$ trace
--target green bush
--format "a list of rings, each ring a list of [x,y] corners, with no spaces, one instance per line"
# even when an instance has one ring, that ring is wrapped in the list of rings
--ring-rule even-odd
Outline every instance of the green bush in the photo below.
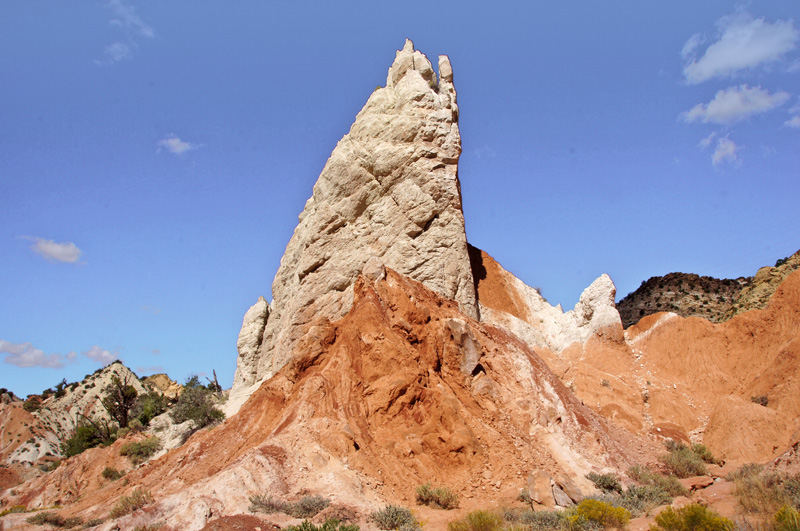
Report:
[[[75,517],[65,518],[53,512],[40,512],[32,516],[27,518],[26,521],[31,524],[38,525],[50,525],[61,528],[71,528],[82,524],[83,520],[79,517]]]
[[[594,484],[596,488],[604,492],[615,492],[622,493],[622,487],[617,476],[614,474],[599,474],[592,472],[585,476]]]
[[[141,441],[135,441],[124,444],[120,449],[120,455],[128,457],[135,466],[147,460],[159,450],[161,446],[161,441],[157,436],[153,436]]]
[[[449,487],[432,487],[429,482],[416,488],[416,498],[417,504],[424,505],[447,510],[458,508],[458,496]]]
[[[284,529],[287,531],[359,531],[359,526],[354,524],[345,524],[336,519],[327,519],[324,523],[318,526],[307,520],[303,522],[299,525],[289,526]]]
[[[102,472],[102,476],[106,479],[114,481],[122,477],[124,474],[117,469],[112,467],[106,467]]]
[[[143,426],[148,426],[151,420],[162,413],[167,409],[168,403],[167,399],[162,395],[155,392],[149,392],[148,394],[139,397],[139,401],[134,411],[136,417]]]
[[[386,507],[374,512],[369,516],[368,520],[373,523],[381,530],[410,530],[421,529],[421,526],[415,515],[409,509],[399,506],[387,505]]]
[[[503,519],[498,515],[492,512],[483,510],[479,510],[468,513],[463,519],[453,521],[448,524],[448,531],[497,531],[503,528]]]
[[[655,517],[655,524],[650,527],[651,531],[733,531],[734,527],[734,523],[730,520],[700,505],[695,503],[676,510],[669,506]]]
[[[170,412],[170,414],[175,423],[181,423],[191,419],[198,429],[225,419],[223,412],[214,406],[211,398],[213,393],[205,387],[200,384],[197,376],[193,376],[186,382],[183,392],[175,405]]]
[[[122,496],[110,511],[110,518],[115,519],[135,511],[145,506],[154,502],[152,495],[147,491],[137,487],[130,496]]]
[[[704,462],[709,464],[713,464],[722,465],[721,461],[715,458],[712,453],[705,445],[701,444],[693,444],[691,447],[692,452],[693,452]]]
[[[67,458],[79,454],[88,449],[106,444],[110,442],[101,432],[97,430],[95,426],[85,424],[77,427],[71,436],[63,443],[61,448],[63,456]]]

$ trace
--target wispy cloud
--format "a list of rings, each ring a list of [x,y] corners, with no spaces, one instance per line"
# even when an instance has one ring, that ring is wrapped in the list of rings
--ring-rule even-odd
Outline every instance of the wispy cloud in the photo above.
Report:
[[[746,11],[741,11],[724,17],[717,22],[719,33],[718,39],[711,44],[698,60],[695,56],[695,51],[702,41],[702,35],[694,35],[684,44],[681,54],[687,63],[683,70],[686,82],[696,84],[717,77],[729,76],[741,70],[750,69],[780,60],[786,53],[796,48],[800,37],[800,31],[794,28],[792,20],[779,20],[773,23],[768,22],[763,18],[755,18]]]
[[[733,141],[726,137],[718,139],[716,148],[712,156],[712,163],[715,168],[725,163],[729,164],[735,167],[739,166],[741,162],[739,156],[740,147]]]
[[[60,368],[66,365],[74,362],[77,356],[75,352],[71,352],[66,355],[62,355],[54,353],[48,355],[43,351],[34,347],[30,342],[20,343],[11,343],[4,340],[0,340],[0,354],[5,354],[4,362],[13,365],[24,368],[36,367],[47,368]]]
[[[49,261],[53,262],[74,263],[79,263],[82,252],[73,242],[58,243],[54,241],[38,237],[23,236],[22,238],[35,242],[31,246],[32,250]]]
[[[706,104],[698,104],[690,110],[681,115],[686,122],[700,121],[704,123],[729,124],[742,120],[751,116],[769,111],[787,102],[791,95],[786,92],[777,92],[773,94],[759,86],[750,88],[746,85],[741,85],[737,87],[731,87],[718,91],[713,100]]]
[[[182,155],[187,152],[198,148],[200,146],[182,140],[178,137],[174,135],[170,135],[158,141],[159,150],[163,148],[176,155]]]
[[[137,15],[134,7],[126,5],[120,0],[110,0],[106,6],[112,10],[113,18],[108,22],[112,25],[117,26],[126,31],[148,38],[153,38],[155,35],[153,28],[146,23]]]
[[[115,41],[103,49],[103,59],[94,61],[101,66],[110,66],[133,57],[133,53],[139,46],[138,41],[144,39],[151,39],[155,37],[155,30],[140,18],[133,6],[127,5],[121,0],[111,0],[104,6],[111,11],[110,25],[120,29],[124,35],[124,39]]]
[[[800,128],[800,115],[795,115],[784,123],[785,126],[793,128]]]
[[[118,351],[112,352],[95,345],[87,351],[82,352],[83,355],[96,362],[104,366],[107,365],[120,358]]]

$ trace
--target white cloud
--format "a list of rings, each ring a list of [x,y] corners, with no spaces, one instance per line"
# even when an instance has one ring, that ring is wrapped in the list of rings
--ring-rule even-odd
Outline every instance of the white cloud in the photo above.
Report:
[[[716,167],[724,163],[728,163],[736,167],[740,166],[740,161],[738,153],[741,148],[731,140],[726,137],[718,140],[716,148],[712,156],[712,164]]]
[[[106,65],[110,65],[115,63],[132,57],[132,52],[131,45],[118,41],[106,46],[103,52],[104,56],[103,60],[96,61],[97,64]]]
[[[178,137],[174,135],[169,135],[169,136],[158,141],[157,145],[164,148],[170,152],[177,155],[181,155],[188,151],[197,149],[197,145],[182,140]]]
[[[134,7],[126,5],[120,0],[110,0],[106,6],[112,10],[114,17],[108,22],[113,25],[121,27],[125,30],[147,38],[153,38],[155,34],[153,28],[144,22],[136,13]]]
[[[717,77],[728,76],[742,70],[777,61],[786,53],[796,48],[800,33],[793,25],[792,20],[779,20],[773,23],[767,22],[762,18],[756,19],[744,10],[735,14],[724,17],[718,21],[717,26],[721,32],[719,38],[709,46],[699,59],[694,59],[694,52],[700,42],[698,35],[694,35],[685,43],[681,52],[684,60],[691,61],[683,68],[687,83],[696,84]]]
[[[790,119],[785,122],[784,125],[793,128],[800,128],[800,115],[795,115]]]
[[[76,263],[79,261],[82,252],[73,242],[59,243],[39,237],[22,237],[35,242],[30,248],[35,252],[49,261],[53,262]]]
[[[0,354],[7,354],[3,362],[16,366],[26,368],[34,367],[51,368],[60,368],[75,361],[76,354],[71,352],[65,356],[56,353],[50,354],[45,354],[42,350],[34,348],[30,342],[20,343],[11,343],[0,339]]]
[[[737,87],[732,87],[718,91],[713,99],[707,104],[698,104],[690,110],[681,115],[686,122],[701,121],[705,123],[728,124],[745,119],[752,115],[767,112],[787,102],[791,95],[786,92],[777,92],[773,94],[759,86],[751,88],[746,85],[741,85]]]
[[[710,135],[703,139],[699,142],[699,146],[703,148],[703,149],[707,149],[712,143],[717,136],[717,132],[712,132]]]
[[[694,53],[698,46],[702,44],[705,40],[702,34],[698,33],[689,38],[684,45],[681,51],[681,55],[684,60],[694,60],[695,56]]]
[[[99,363],[104,366],[120,358],[118,352],[112,352],[95,345],[88,350],[83,352],[82,354],[94,361]]]
[[[122,30],[126,38],[114,42],[103,49],[103,60],[95,60],[95,63],[101,66],[110,66],[124,60],[131,59],[133,55],[133,51],[138,48],[138,40],[155,38],[155,33],[152,27],[146,23],[137,15],[134,7],[127,5],[121,0],[111,0],[104,6],[112,11],[109,24]]]

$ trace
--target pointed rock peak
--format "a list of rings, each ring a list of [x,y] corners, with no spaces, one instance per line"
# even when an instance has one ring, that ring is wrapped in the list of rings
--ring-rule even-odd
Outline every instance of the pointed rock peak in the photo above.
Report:
[[[242,396],[289,361],[300,347],[308,350],[323,322],[342,318],[352,306],[354,281],[374,256],[387,267],[420,282],[445,297],[457,301],[466,315],[477,318],[477,305],[467,249],[457,164],[461,151],[455,88],[448,82],[439,86],[430,61],[407,40],[402,50],[398,51],[388,74],[387,86],[374,91],[351,127],[333,151],[317,181],[283,257],[272,286],[273,302],[267,307],[266,301],[257,303],[245,317],[239,341],[239,361],[232,394]],[[452,69],[446,57],[440,59],[440,68],[446,79],[452,79]],[[373,274],[380,275],[375,261],[366,268]]]

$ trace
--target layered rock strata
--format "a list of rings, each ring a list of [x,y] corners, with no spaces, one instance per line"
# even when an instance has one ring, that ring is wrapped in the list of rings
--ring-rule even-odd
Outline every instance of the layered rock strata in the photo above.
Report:
[[[456,97],[449,58],[440,55],[438,79],[429,60],[407,40],[388,72],[386,87],[375,89],[348,133],[341,139],[328,160],[299,219],[272,286],[273,300],[267,309],[266,302],[261,300],[246,315],[239,342],[239,359],[231,396],[234,405],[253,391],[255,385],[269,377],[287,363],[295,347],[305,340],[312,340],[323,322],[340,318],[352,307],[352,285],[368,258],[379,257],[384,264],[455,301],[466,315],[477,318],[477,305],[468,257],[457,165],[461,151]]]

